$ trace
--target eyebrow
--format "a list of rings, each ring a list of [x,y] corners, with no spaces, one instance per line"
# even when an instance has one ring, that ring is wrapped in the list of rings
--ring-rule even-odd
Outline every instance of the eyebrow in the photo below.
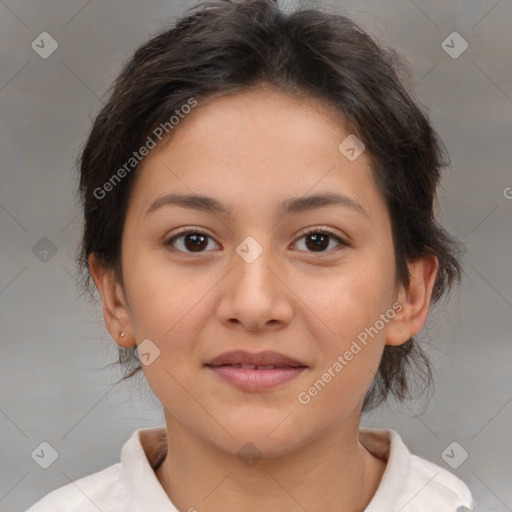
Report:
[[[361,204],[349,196],[344,194],[329,192],[300,197],[287,199],[279,204],[276,213],[278,215],[296,214],[322,207],[329,206],[341,206],[349,208],[365,216],[369,219],[371,218]],[[146,211],[146,215],[155,211],[165,206],[175,206],[202,211],[208,213],[212,212],[232,216],[232,208],[221,203],[214,198],[208,196],[193,194],[186,195],[171,193],[160,197],[155,200]]]

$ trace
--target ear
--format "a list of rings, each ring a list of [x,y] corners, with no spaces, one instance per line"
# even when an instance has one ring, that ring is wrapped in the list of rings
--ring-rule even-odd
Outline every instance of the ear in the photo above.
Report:
[[[432,255],[428,255],[413,262],[408,265],[410,277],[410,282],[408,286],[400,285],[397,294],[396,300],[401,305],[401,309],[397,311],[396,315],[390,323],[386,336],[386,344],[396,346],[403,344],[410,338],[420,332],[426,322],[431,302],[432,293],[439,267],[438,257]]]
[[[96,286],[101,296],[103,306],[104,320],[108,331],[117,344],[123,347],[127,348],[135,345],[131,320],[131,315],[124,296],[123,288],[116,278],[114,270],[104,266],[93,253],[89,257],[88,262],[90,271]]]

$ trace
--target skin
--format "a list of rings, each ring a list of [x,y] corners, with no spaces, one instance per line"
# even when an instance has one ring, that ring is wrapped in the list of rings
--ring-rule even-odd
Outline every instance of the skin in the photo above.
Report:
[[[143,369],[149,385],[164,407],[169,454],[155,473],[177,509],[226,512],[271,510],[320,512],[362,511],[376,492],[387,463],[369,453],[357,439],[363,399],[378,368],[385,344],[398,346],[420,331],[427,319],[438,262],[433,256],[410,263],[411,281],[409,288],[396,281],[390,216],[373,178],[368,155],[364,152],[352,163],[337,148],[348,135],[340,119],[318,99],[293,97],[273,87],[262,85],[252,90],[202,101],[176,128],[169,142],[154,149],[144,160],[135,183],[124,226],[122,246],[122,283],[91,255],[90,270],[102,297],[107,328],[118,344],[127,348],[149,338],[159,349],[161,355]],[[230,386],[202,365],[221,353],[242,348],[249,351],[275,350],[304,362],[309,368],[295,379],[265,392],[246,392]],[[373,325],[397,300],[403,308],[306,406],[298,402],[297,394],[310,388],[365,329]],[[300,213],[276,214],[276,205],[285,199],[332,191],[344,193],[362,205],[367,215],[344,205],[324,206]],[[170,193],[207,195],[232,208],[231,216],[167,205],[146,214],[154,200]],[[306,228],[330,228],[349,245],[341,245],[331,236],[319,250],[304,232]],[[235,250],[250,235],[264,250],[254,262],[248,264]],[[199,252],[183,237],[165,245],[183,227],[209,234]],[[236,455],[248,441],[254,444],[262,456],[256,465],[247,468]]]

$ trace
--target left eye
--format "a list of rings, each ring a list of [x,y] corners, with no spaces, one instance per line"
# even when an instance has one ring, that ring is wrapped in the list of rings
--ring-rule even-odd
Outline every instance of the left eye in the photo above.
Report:
[[[196,253],[205,252],[204,250],[208,244],[208,239],[212,239],[209,235],[200,231],[191,230],[183,232],[172,237],[164,243],[165,245],[175,248],[175,242],[182,241],[182,247],[176,250],[183,252]],[[336,241],[339,246],[348,246],[348,243],[331,231],[326,229],[313,229],[303,234],[299,239],[309,238],[310,243],[306,242],[306,247],[310,249],[313,248],[313,252],[325,252],[330,243],[330,239]]]
[[[309,238],[311,241],[310,245],[306,241],[306,246],[310,248],[320,249],[319,251],[315,250],[312,252],[328,252],[326,250],[329,245],[329,239],[335,240],[338,244],[338,249],[340,248],[339,246],[348,246],[348,243],[344,240],[331,231],[326,229],[322,230],[317,229],[313,229],[305,233],[301,236],[299,240],[303,238]]]

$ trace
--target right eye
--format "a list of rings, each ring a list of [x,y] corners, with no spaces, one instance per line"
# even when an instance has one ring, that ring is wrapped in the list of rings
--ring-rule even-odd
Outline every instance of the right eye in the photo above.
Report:
[[[212,239],[209,235],[201,231],[188,229],[172,236],[172,237],[165,241],[165,246],[171,247],[172,251],[184,252],[186,254],[191,254],[205,252],[203,249],[208,245],[208,239]],[[176,248],[176,242],[180,242],[181,247]]]

